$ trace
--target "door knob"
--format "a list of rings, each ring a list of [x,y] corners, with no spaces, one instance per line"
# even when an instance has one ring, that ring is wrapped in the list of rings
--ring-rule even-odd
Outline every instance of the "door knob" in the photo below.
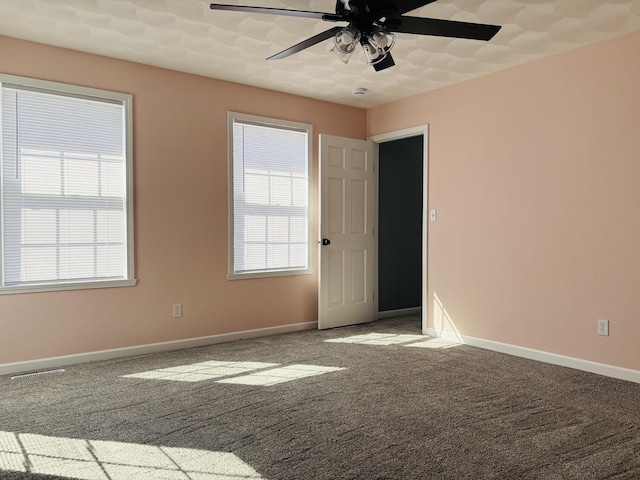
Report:
[[[327,246],[330,245],[331,241],[329,239],[323,238],[322,240],[322,244],[323,246]]]

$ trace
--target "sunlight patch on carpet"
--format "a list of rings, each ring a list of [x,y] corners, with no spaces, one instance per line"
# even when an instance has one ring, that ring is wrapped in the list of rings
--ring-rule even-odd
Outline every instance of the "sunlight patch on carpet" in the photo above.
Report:
[[[441,338],[431,337],[421,342],[413,343],[404,346],[409,347],[425,348],[434,349],[444,349],[458,346],[462,345],[462,343]]]
[[[0,431],[0,472],[5,471],[49,475],[82,480],[123,480],[137,478],[148,480],[253,480],[262,478],[260,474],[234,454],[227,452],[216,452],[185,448],[167,447],[107,441],[77,439]]]
[[[165,380],[189,382],[196,382],[236,375],[245,374],[260,369],[278,366],[279,364],[273,363],[251,362],[209,361],[194,364],[171,367],[128,375],[124,375],[125,378],[136,378]]]
[[[423,335],[401,334],[391,334],[372,333],[368,334],[358,335],[326,340],[324,342],[335,343],[359,344],[366,345],[380,345],[385,346],[394,345],[398,345],[410,347],[431,348],[448,348],[459,345],[460,343],[439,338],[433,337],[428,337]]]
[[[267,386],[345,369],[340,367],[330,367],[300,364],[280,367],[279,363],[207,361],[199,363],[166,368],[122,376],[126,378],[134,378],[191,382],[196,382],[208,380],[214,380],[219,383]]]
[[[333,367],[329,367],[298,364],[300,365],[291,365],[275,369],[268,370],[217,381],[216,383],[225,383],[249,385],[261,385],[265,386],[278,384],[307,377],[343,370],[345,368]]]
[[[400,334],[389,334],[369,333],[371,334],[357,335],[335,339],[324,340],[325,342],[336,343],[348,343],[372,345],[388,345],[401,344],[419,340],[424,340],[424,336],[420,335]]]

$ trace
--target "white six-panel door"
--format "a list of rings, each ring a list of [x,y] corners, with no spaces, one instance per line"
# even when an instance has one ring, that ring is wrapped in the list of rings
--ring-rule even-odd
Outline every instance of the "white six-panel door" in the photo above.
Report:
[[[323,329],[372,321],[375,315],[374,298],[375,277],[374,270],[374,190],[375,186],[373,142],[324,135],[320,135],[320,229],[321,243],[319,247],[319,328]]]

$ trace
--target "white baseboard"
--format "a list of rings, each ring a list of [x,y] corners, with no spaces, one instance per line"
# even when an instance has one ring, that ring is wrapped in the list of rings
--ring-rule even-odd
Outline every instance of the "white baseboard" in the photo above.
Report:
[[[55,368],[80,363],[168,351],[209,345],[238,340],[313,329],[317,329],[317,322],[308,322],[243,331],[172,341],[99,351],[12,363],[0,364],[0,375],[4,375]]]
[[[633,382],[640,383],[640,371],[595,362],[514,345],[457,334],[447,331],[441,331],[431,328],[427,328],[427,335],[435,337],[439,337],[451,341],[456,341],[468,345],[520,357],[584,371]]]
[[[392,310],[382,311],[378,312],[378,319],[382,319],[396,317],[414,315],[420,315],[422,311],[422,307],[411,307],[413,308],[408,308]]]

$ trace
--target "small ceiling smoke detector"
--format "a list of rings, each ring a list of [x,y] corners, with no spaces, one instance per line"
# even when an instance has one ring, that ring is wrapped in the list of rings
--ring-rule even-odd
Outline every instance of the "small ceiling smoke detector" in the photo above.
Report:
[[[364,96],[367,91],[367,89],[362,87],[357,87],[352,90],[352,94],[355,95],[362,96],[363,94]]]

